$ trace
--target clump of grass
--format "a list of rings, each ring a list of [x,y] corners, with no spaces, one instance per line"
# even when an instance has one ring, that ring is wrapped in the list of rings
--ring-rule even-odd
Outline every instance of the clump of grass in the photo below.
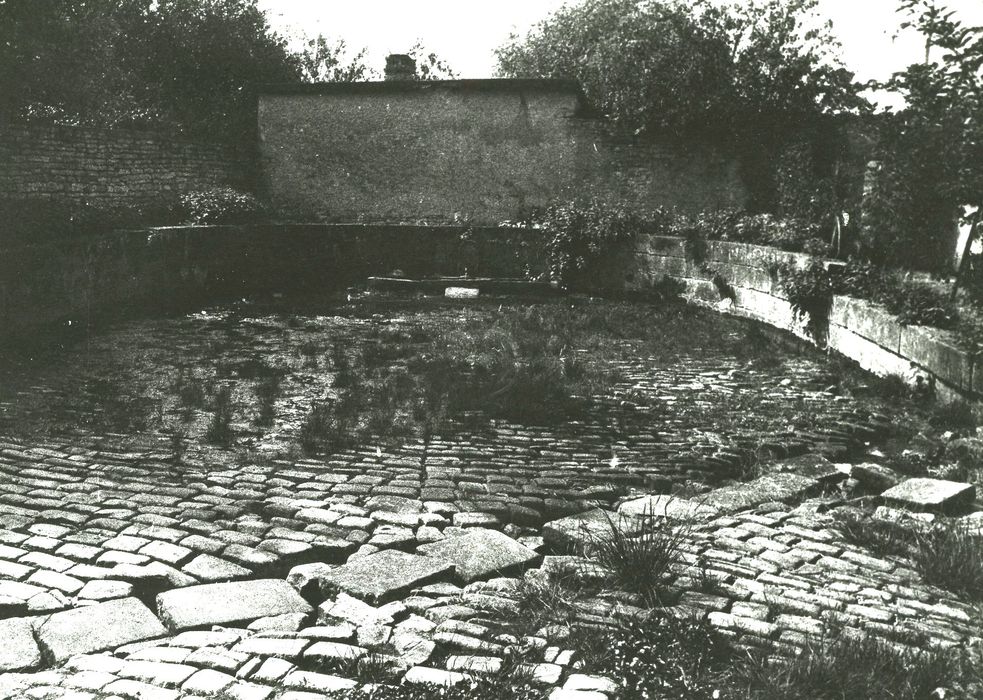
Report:
[[[856,511],[843,510],[834,512],[834,525],[847,542],[863,547],[879,555],[889,555],[908,556],[916,540],[916,534],[912,528],[894,522],[878,519]]]
[[[601,536],[595,537],[588,544],[587,555],[611,572],[611,583],[620,590],[638,594],[646,605],[653,607],[669,603],[668,596],[668,585],[672,566],[678,562],[681,549],[691,531],[691,525],[687,523],[675,523],[668,518],[658,517],[653,512],[646,512],[639,519],[639,527],[627,530],[608,517],[609,530]]]
[[[916,565],[926,582],[974,599],[983,601],[983,536],[962,525],[948,523],[933,528],[917,535],[913,556]]]
[[[233,415],[232,392],[229,386],[221,385],[213,396],[212,405],[212,418],[206,431],[205,438],[210,443],[227,447],[233,443],[234,435],[231,425]]]
[[[173,391],[177,396],[179,404],[187,414],[196,409],[204,408],[207,402],[206,382],[182,367],[173,384]]]
[[[941,430],[950,430],[973,429],[978,425],[978,420],[972,405],[962,400],[958,400],[933,406],[929,420],[930,424],[935,428]]]
[[[947,652],[935,650],[916,651],[868,636],[859,636],[840,633],[821,640],[793,658],[753,657],[735,667],[733,682],[739,687],[746,688],[748,696],[765,700],[785,700],[789,698],[807,698],[819,700],[842,700],[846,698],[866,698],[872,700],[895,700],[940,697],[932,694],[936,689],[951,684],[961,673],[961,665],[957,657]]]
[[[254,390],[258,403],[258,414],[256,420],[257,425],[267,426],[272,425],[276,415],[275,406],[276,400],[280,396],[283,377],[282,373],[276,373],[263,378],[255,385]]]

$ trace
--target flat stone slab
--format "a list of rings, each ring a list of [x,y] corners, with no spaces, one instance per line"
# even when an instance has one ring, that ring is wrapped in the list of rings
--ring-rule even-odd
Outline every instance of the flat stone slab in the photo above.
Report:
[[[897,507],[915,511],[942,512],[948,513],[960,511],[971,506],[975,498],[975,488],[972,484],[928,478],[910,478],[882,493],[885,503]]]
[[[717,489],[701,496],[702,503],[725,512],[734,512],[747,509],[767,502],[790,502],[810,496],[820,490],[820,483],[815,479],[795,474],[769,474],[749,482]]]
[[[580,551],[587,544],[611,537],[613,527],[629,535],[638,534],[641,530],[641,519],[601,509],[593,509],[586,512],[552,521],[545,524],[542,531],[542,538],[548,543],[561,550]]]
[[[171,631],[176,631],[208,627],[214,625],[250,622],[260,618],[270,617],[287,613],[310,613],[312,608],[287,581],[274,579],[257,580],[199,585],[164,592],[157,596],[158,614]]]
[[[42,660],[41,651],[34,638],[32,620],[28,618],[13,618],[0,621],[0,672],[23,671],[34,669],[40,666]]]
[[[619,514],[636,517],[656,517],[676,520],[693,521],[709,520],[717,516],[720,511],[715,507],[704,505],[700,501],[684,499],[664,494],[645,496],[624,502],[618,508]]]
[[[335,586],[354,597],[374,602],[387,602],[417,586],[452,576],[454,569],[454,563],[441,561],[435,557],[415,555],[396,550],[384,550],[347,563],[318,578],[323,586]]]
[[[791,473],[815,479],[823,483],[837,483],[846,479],[848,475],[845,471],[838,469],[836,465],[822,455],[814,454],[809,454],[783,460],[774,467],[775,471],[782,473]]]
[[[164,636],[167,631],[150,609],[136,598],[129,597],[56,613],[36,622],[35,633],[40,644],[54,661],[59,662],[76,655],[111,649],[128,644]]]
[[[416,552],[453,564],[458,578],[467,583],[497,574],[505,574],[522,569],[538,559],[539,555],[534,551],[520,544],[504,533],[495,530],[481,529],[473,529],[462,535],[446,538],[440,541],[418,547]]]

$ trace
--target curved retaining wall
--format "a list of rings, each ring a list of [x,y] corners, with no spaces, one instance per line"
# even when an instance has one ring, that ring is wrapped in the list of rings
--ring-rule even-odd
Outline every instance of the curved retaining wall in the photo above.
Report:
[[[628,256],[619,263],[626,288],[643,289],[666,275],[684,283],[692,300],[766,323],[791,332],[811,342],[804,330],[803,323],[796,319],[778,281],[770,271],[778,264],[792,264],[800,269],[816,259],[808,255],[788,252],[762,246],[721,241],[708,242],[706,264],[720,273],[734,291],[734,303],[725,301],[707,273],[686,258],[682,239],[641,234]],[[882,308],[862,300],[835,295],[830,316],[828,347],[878,375],[897,374],[910,382],[919,374],[935,382],[937,394],[945,401],[960,398],[979,400],[983,394],[983,358],[975,357],[957,347],[948,332],[921,326],[903,326]]]
[[[543,269],[543,250],[534,233],[521,229],[496,227],[467,229],[458,226],[298,225],[170,227],[126,232],[0,250],[0,344],[34,344],[88,327],[101,320],[141,314],[169,312],[209,302],[263,292],[312,292],[342,289],[372,276],[400,270],[408,276],[470,274],[476,276],[523,277],[528,269]]]
[[[535,231],[498,227],[466,229],[458,226],[304,225],[257,225],[251,226],[170,227],[59,242],[0,251],[0,344],[43,341],[51,333],[85,329],[98,320],[136,314],[158,313],[259,292],[304,292],[343,289],[372,275],[401,270],[406,276],[420,277],[434,274],[515,277],[546,269],[541,235]],[[644,234],[605,271],[604,287],[643,289],[665,276],[685,282],[691,300],[781,328],[809,340],[769,269],[786,262],[802,267],[814,258],[761,246],[718,241],[709,242],[706,262],[726,279],[736,297],[732,305],[721,304],[721,294],[700,266],[686,259],[682,239]],[[897,374],[910,380],[913,374],[930,374],[942,399],[983,397],[983,361],[957,348],[947,333],[926,327],[902,326],[883,309],[862,300],[836,296],[832,306],[828,347],[880,375]]]

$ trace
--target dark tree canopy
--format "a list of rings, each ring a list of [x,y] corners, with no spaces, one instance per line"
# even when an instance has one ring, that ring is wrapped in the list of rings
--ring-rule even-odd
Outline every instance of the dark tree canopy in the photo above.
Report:
[[[786,133],[790,127],[820,115],[860,107],[852,76],[838,61],[829,25],[820,23],[815,13],[816,0],[765,0],[721,6],[701,0],[584,0],[561,8],[522,37],[514,36],[497,51],[501,75],[516,77],[562,77],[580,80],[590,100],[612,119],[637,132],[650,131],[691,132],[743,138],[748,130]]]
[[[110,125],[163,124],[187,132],[235,137],[252,129],[254,92],[258,84],[300,80],[300,63],[273,32],[253,0],[1,0],[0,5],[0,115],[9,119],[49,120],[61,123]]]

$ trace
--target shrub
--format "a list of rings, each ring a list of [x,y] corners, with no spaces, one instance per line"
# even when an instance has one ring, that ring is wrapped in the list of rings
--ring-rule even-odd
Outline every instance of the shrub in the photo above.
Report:
[[[780,269],[779,276],[781,285],[796,318],[805,319],[807,331],[819,345],[825,344],[828,331],[829,316],[832,304],[833,290],[829,275],[822,263],[817,261],[800,270],[785,265]]]
[[[819,640],[791,659],[756,656],[737,666],[734,673],[735,684],[744,689],[748,696],[763,700],[785,700],[789,698],[808,698],[818,700],[842,700],[846,698],[867,698],[873,700],[901,700],[936,697],[933,692],[952,683],[961,670],[958,658],[943,651],[906,649],[886,641],[841,632]]]
[[[607,204],[595,198],[586,202],[572,202],[551,204],[543,213],[539,224],[546,235],[546,247],[547,259],[552,279],[564,286],[576,289],[594,289],[609,286],[601,276],[603,263],[618,252],[620,246],[632,238],[641,225],[640,218],[622,206]]]
[[[222,187],[185,193],[180,196],[180,204],[186,223],[205,225],[255,223],[268,219],[264,206],[253,195],[238,192],[228,187]]]

